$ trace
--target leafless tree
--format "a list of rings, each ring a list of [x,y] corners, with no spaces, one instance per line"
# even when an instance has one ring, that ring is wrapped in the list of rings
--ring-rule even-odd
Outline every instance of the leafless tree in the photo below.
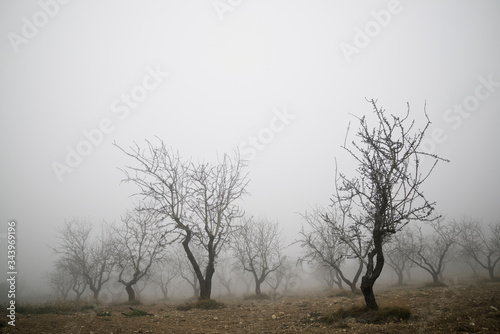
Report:
[[[50,287],[57,293],[57,295],[65,301],[72,286],[72,279],[70,274],[67,270],[62,261],[57,261],[53,270],[45,275],[45,278]]]
[[[248,218],[238,230],[235,235],[235,240],[233,244],[234,255],[242,269],[251,273],[255,282],[255,291],[256,295],[261,295],[261,285],[271,273],[275,272],[283,263],[282,253],[283,247],[282,233],[277,222],[270,221],[265,218],[260,219]]]
[[[235,260],[229,257],[219,257],[217,274],[216,274],[220,284],[225,288],[229,296],[232,296],[231,287],[233,280],[234,276],[233,278],[232,272],[234,268],[234,266],[232,262]]]
[[[296,270],[297,268],[296,266],[289,257],[285,256],[283,258],[283,264],[278,269],[279,275],[283,276],[284,292],[288,292],[289,288],[294,288],[297,284],[299,277]]]
[[[114,235],[113,250],[114,259],[118,273],[118,282],[124,285],[127,293],[129,302],[136,302],[136,297],[134,286],[149,273],[151,267],[161,256],[165,246],[170,242],[167,238],[164,230],[159,227],[160,221],[150,211],[144,210],[137,210],[127,213],[122,219],[122,224],[118,226],[111,226]]]
[[[359,233],[352,238],[346,239],[333,211],[326,211],[318,207],[311,213],[307,212],[302,216],[308,226],[308,230],[303,227],[299,233],[301,237],[297,242],[305,249],[305,254],[298,261],[316,262],[321,266],[332,268],[350,288],[353,293],[357,291],[356,285],[362,271],[364,264],[364,259],[369,248],[364,243]],[[344,272],[342,267],[347,259],[356,259],[358,266],[356,271],[352,279],[348,278]]]
[[[425,224],[431,226],[432,232],[424,234],[419,226],[415,231],[408,233],[407,248],[406,252],[410,261],[427,272],[431,275],[434,283],[438,283],[441,276],[447,263],[454,259],[453,249],[457,242],[460,231],[455,224],[444,224],[444,219],[440,218],[431,224]]]
[[[463,218],[459,226],[461,232],[459,242],[461,249],[461,254],[468,260],[472,260],[470,265],[476,275],[477,274],[473,263],[480,264],[478,265],[488,271],[489,277],[492,281],[495,280],[494,271],[496,266],[500,260],[500,224],[492,225],[488,225],[488,231],[485,232],[484,229],[479,221],[468,218]]]
[[[103,286],[109,279],[113,268],[111,243],[108,231],[101,229],[101,234],[91,240],[92,225],[86,219],[75,219],[65,222],[62,228],[58,230],[58,234],[59,244],[53,248],[54,252],[61,255],[65,263],[81,273],[93,294],[94,299],[98,301],[99,294]]]
[[[412,237],[409,230],[404,230],[399,233],[395,234],[391,237],[389,242],[385,245],[386,247],[385,252],[387,260],[387,264],[392,268],[398,277],[398,281],[397,285],[403,285],[404,275],[405,271],[413,266],[413,262],[409,261],[409,255],[406,250],[408,245],[411,241]]]
[[[356,134],[357,139],[351,142],[352,148],[346,146],[349,127],[343,147],[358,164],[355,177],[351,178],[344,174],[336,174],[336,189],[332,199],[333,206],[339,208],[345,218],[349,220],[349,228],[343,228],[347,236],[361,232],[366,238],[371,247],[367,257],[366,270],[361,282],[361,289],[368,309],[377,310],[378,306],[373,291],[373,286],[381,273],[385,263],[383,244],[390,237],[411,221],[429,221],[435,205],[426,199],[421,188],[441,158],[433,154],[420,151],[420,147],[430,123],[424,107],[426,123],[422,130],[415,130],[415,122],[409,119],[410,111],[409,104],[406,113],[403,117],[387,115],[384,109],[377,106],[377,100],[367,101],[371,104],[377,125],[372,128],[366,116],[358,118],[359,128]],[[434,160],[427,169],[423,170],[422,155]]]
[[[172,282],[178,275],[178,269],[172,256],[170,255],[164,255],[155,265],[151,277],[151,281],[159,287],[163,295],[163,299],[166,300],[169,298],[169,289]]]
[[[120,148],[125,154],[132,158],[138,163],[138,167],[128,166],[123,171],[126,177],[124,182],[133,182],[140,188],[139,195],[146,199],[150,200],[152,204],[146,209],[163,218],[177,231],[187,257],[191,264],[199,282],[201,299],[210,299],[212,286],[212,279],[215,272],[215,262],[220,251],[229,238],[233,220],[242,216],[242,211],[236,203],[246,194],[247,176],[243,171],[245,166],[238,153],[232,158],[226,154],[216,164],[202,163],[195,164],[188,160],[183,160],[179,154],[167,148],[162,141],[156,146],[147,140],[147,149],[141,149],[137,144],[128,152]],[[207,266],[203,269],[193,254],[192,249],[196,245],[204,249]]]
[[[333,268],[328,266],[320,266],[318,272],[321,276],[321,277],[326,284],[329,289],[333,289],[335,285],[339,288],[337,289],[343,290],[344,288],[342,284],[342,279],[340,276],[339,272]]]

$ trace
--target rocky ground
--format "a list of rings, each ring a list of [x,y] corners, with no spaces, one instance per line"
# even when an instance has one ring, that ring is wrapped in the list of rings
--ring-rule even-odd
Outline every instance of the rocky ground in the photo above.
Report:
[[[500,333],[500,283],[473,283],[475,284],[443,287],[412,286],[408,287],[392,287],[375,289],[380,307],[398,306],[411,309],[410,319],[404,320],[393,317],[383,320],[363,315],[349,315],[350,307],[363,305],[362,295],[339,294],[325,295],[300,295],[279,297],[274,300],[229,299],[221,300],[227,307],[220,309],[203,309],[177,310],[178,306],[184,305],[183,301],[140,305],[133,306],[134,309],[144,311],[147,315],[135,316],[128,305],[100,305],[82,310],[57,314],[17,314],[16,327],[9,326],[4,320],[1,324],[0,332],[9,333],[182,333],[361,333]],[[341,308],[345,310],[343,318],[332,318],[331,313]]]

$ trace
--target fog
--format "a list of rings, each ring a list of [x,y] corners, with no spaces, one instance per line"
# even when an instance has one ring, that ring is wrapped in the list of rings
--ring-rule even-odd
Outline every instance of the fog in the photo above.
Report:
[[[113,143],[123,147],[159,138],[186,157],[199,161],[214,161],[222,154],[239,148],[243,158],[249,159],[249,194],[241,203],[246,213],[279,221],[288,247],[296,238],[303,222],[299,214],[318,205],[327,206],[334,189],[335,157],[340,170],[353,176],[355,161],[341,149],[349,122],[372,111],[366,99],[374,99],[390,113],[403,115],[409,102],[412,117],[422,120],[424,107],[432,122],[424,148],[451,161],[439,165],[423,188],[428,199],[437,202],[436,210],[450,219],[469,215],[488,225],[500,221],[499,135],[500,111],[500,3],[496,1],[393,1],[347,2],[319,0],[235,1],[21,1],[8,0],[0,2],[0,131],[1,173],[0,214],[2,251],[4,255],[8,220],[16,219],[18,284],[24,284],[24,299],[50,291],[42,276],[51,270],[56,257],[49,246],[55,245],[56,227],[75,217],[85,217],[97,225],[117,221],[134,204],[130,197],[137,189],[131,184],[121,184],[123,167],[131,162]],[[295,244],[285,250],[295,260],[302,250]],[[0,270],[6,273],[6,256],[2,256]],[[391,268],[384,268],[385,279],[391,281]]]

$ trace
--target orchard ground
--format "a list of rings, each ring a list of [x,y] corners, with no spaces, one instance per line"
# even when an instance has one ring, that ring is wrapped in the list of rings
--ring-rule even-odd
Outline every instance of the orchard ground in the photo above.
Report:
[[[48,314],[36,314],[35,307],[18,314],[15,327],[9,326],[4,319],[1,325],[0,332],[5,333],[264,333],[414,333],[449,333],[453,332],[474,333],[500,333],[500,282],[471,282],[463,284],[444,286],[428,286],[420,284],[399,287],[389,286],[376,288],[376,295],[381,308],[398,307],[411,310],[411,316],[405,320],[394,316],[379,320],[369,316],[349,314],[363,306],[363,295],[354,295],[349,292],[337,290],[330,293],[302,295],[294,294],[268,299],[218,298],[227,306],[219,309],[200,309],[180,310],[186,301],[159,301],[154,303],[130,306],[126,304],[112,305],[88,305],[77,310],[65,311],[54,311]],[[337,311],[342,317],[335,317],[331,314]]]

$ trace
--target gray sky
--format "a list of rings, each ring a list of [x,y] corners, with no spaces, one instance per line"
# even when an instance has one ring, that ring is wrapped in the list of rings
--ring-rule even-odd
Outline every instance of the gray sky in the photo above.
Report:
[[[500,179],[497,171],[500,161],[498,124],[500,120],[500,1],[333,1],[321,0],[231,1],[227,0],[183,1],[19,1],[9,0],[0,2],[0,137],[1,166],[0,221],[19,220],[19,277],[29,282],[48,269],[55,227],[75,216],[85,216],[96,222],[117,220],[131,204],[132,185],[119,185],[122,175],[118,169],[128,161],[112,144],[115,140],[121,147],[158,136],[185,156],[210,160],[239,146],[245,158],[250,158],[250,195],[243,203],[246,212],[279,220],[291,242],[302,224],[298,215],[316,204],[327,205],[333,189],[334,160],[337,156],[340,169],[349,174],[355,165],[340,148],[350,117],[372,112],[364,97],[379,99],[379,104],[395,115],[404,112],[408,101],[415,117],[421,118],[425,100],[432,123],[427,149],[451,160],[450,164],[440,164],[425,189],[428,198],[438,202],[437,211],[459,219],[464,213],[490,223],[499,220]],[[78,160],[66,156],[73,150],[87,154]],[[32,267],[31,275],[21,275]]]

